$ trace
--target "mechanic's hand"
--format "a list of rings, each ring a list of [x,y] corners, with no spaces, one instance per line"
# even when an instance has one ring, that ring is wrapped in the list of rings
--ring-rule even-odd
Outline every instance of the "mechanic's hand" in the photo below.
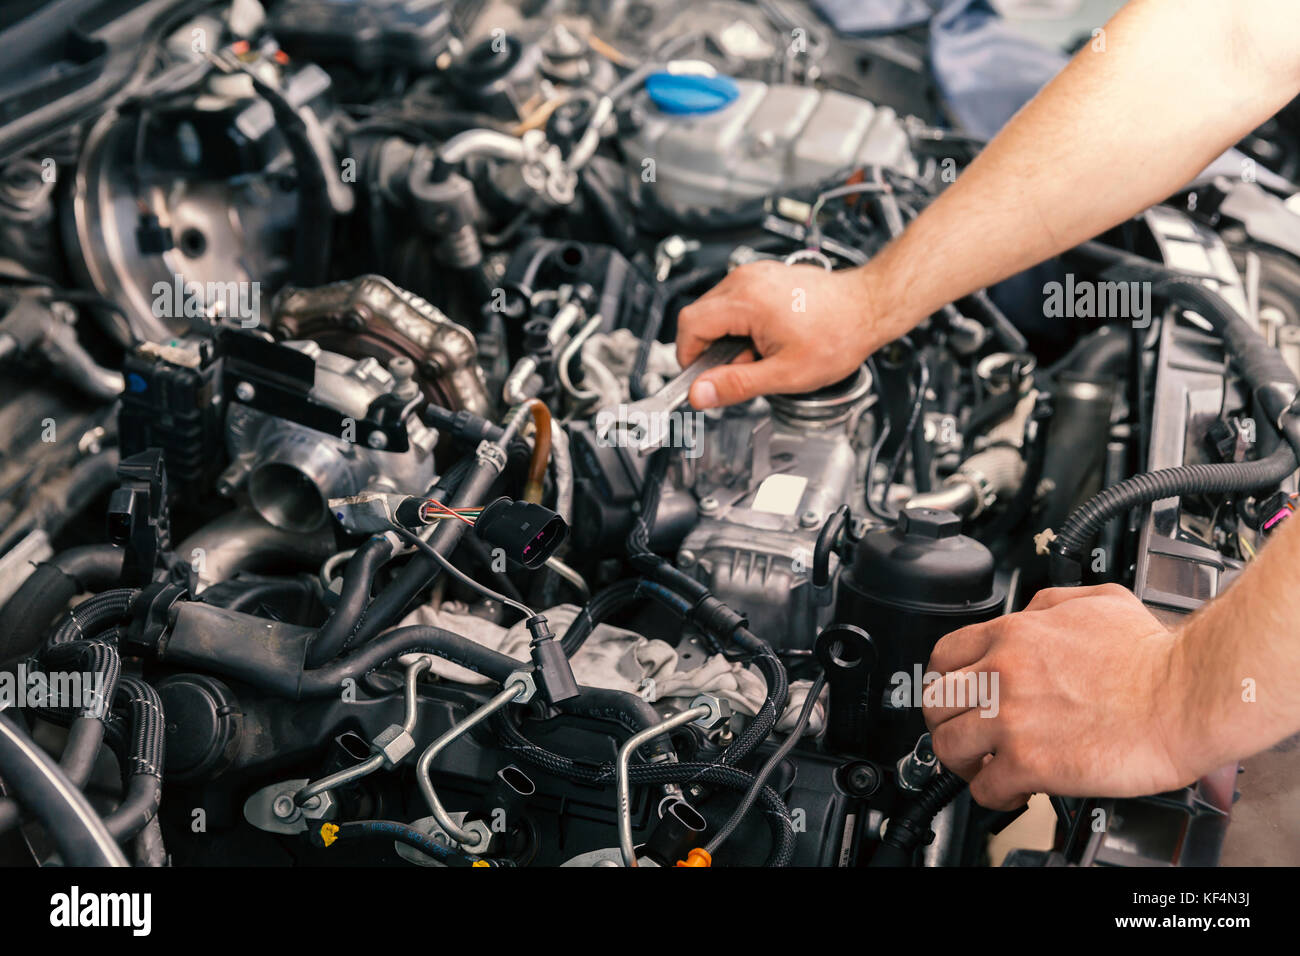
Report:
[[[981,716],[981,707],[927,706],[924,714],[941,763],[970,781],[971,796],[980,804],[991,809],[1012,809],[1023,804],[1034,791],[1064,796],[1140,796],[1178,788],[1197,779],[1195,744],[1180,717],[1185,705],[1182,684],[1170,655],[1179,638],[1163,626],[1132,593],[1117,585],[1050,589],[1038,593],[1023,612],[955,631],[937,643],[928,668],[943,675],[944,703],[962,702],[950,693],[962,674],[985,672],[999,677],[992,706],[982,708],[993,716]]]
[[[771,260],[737,267],[718,285],[678,314],[677,358],[684,368],[715,340],[726,335],[750,336],[762,359],[747,359],[709,371],[696,381],[689,396],[692,405],[698,409],[729,405],[767,394],[792,394],[814,390],[847,377],[880,345],[894,337],[873,328],[874,318],[863,270],[832,272],[810,265],[788,266]]]

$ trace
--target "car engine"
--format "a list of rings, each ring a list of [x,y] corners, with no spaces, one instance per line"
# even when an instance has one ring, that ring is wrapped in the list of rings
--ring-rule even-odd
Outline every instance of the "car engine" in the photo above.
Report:
[[[57,2],[21,22],[0,85],[0,667],[30,706],[2,707],[92,807],[104,830],[42,809],[0,772],[0,860],[8,864],[521,866],[988,866],[990,840],[1020,815],[982,809],[932,752],[921,709],[930,652],[945,633],[1019,609],[1051,584],[1120,583],[1171,623],[1223,590],[1295,505],[1294,466],[1252,490],[1125,498],[1126,482],[1159,469],[1269,462],[1282,447],[1274,399],[1230,363],[1246,342],[1300,372],[1296,209],[1251,179],[1206,178],[1094,243],[946,308],[833,386],[700,413],[684,402],[693,375],[744,353],[747,341],[723,339],[685,370],[673,349],[677,311],[743,264],[766,261],[832,270],[866,263],[960,175],[982,144],[953,130],[908,37],[868,43],[840,37],[795,2],[540,2],[101,2],[62,44]],[[1182,792],[1125,800],[1056,797],[1051,847],[1012,849],[1007,866],[1216,863],[1237,787],[1235,766]],[[96,690],[73,704],[54,692],[69,674]]]

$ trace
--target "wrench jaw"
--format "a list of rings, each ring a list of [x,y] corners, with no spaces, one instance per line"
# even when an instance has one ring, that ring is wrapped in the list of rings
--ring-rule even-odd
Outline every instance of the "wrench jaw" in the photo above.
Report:
[[[633,418],[655,413],[636,410],[636,405],[624,405],[610,413],[612,420],[597,428],[596,437],[603,444],[627,448],[642,457],[668,443],[669,430],[648,428]]]
[[[691,387],[704,372],[729,363],[751,348],[753,343],[747,338],[729,336],[716,341],[691,364],[654,394],[637,401],[603,412],[597,416],[597,437],[600,441],[628,448],[643,456],[669,443],[672,436],[671,415],[688,404]],[[602,417],[606,419],[604,427],[599,424]]]

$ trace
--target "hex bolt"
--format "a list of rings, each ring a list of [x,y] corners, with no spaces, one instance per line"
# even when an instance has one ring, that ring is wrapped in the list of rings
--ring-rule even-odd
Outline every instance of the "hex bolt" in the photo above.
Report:
[[[275,799],[272,806],[272,810],[275,816],[280,819],[285,820],[291,819],[297,812],[297,808],[292,796],[288,794],[282,794]]]
[[[720,503],[716,497],[710,495],[700,500],[699,505],[700,510],[707,513],[718,510]]]

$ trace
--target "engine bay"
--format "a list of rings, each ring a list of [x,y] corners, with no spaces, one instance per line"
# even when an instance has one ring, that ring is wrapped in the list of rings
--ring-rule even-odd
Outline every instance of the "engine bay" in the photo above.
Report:
[[[1017,610],[1052,584],[1120,584],[1171,622],[1223,591],[1295,505],[1293,467],[1254,494],[1190,493],[1082,512],[1102,491],[1157,468],[1266,461],[1279,445],[1276,410],[1231,369],[1216,308],[1248,322],[1273,354],[1300,372],[1299,251],[1261,237],[1284,203],[1256,183],[1212,177],[1073,253],[948,306],[833,386],[701,412],[684,400],[694,375],[742,354],[749,342],[723,339],[684,370],[673,346],[678,311],[737,267],[758,261],[834,271],[868,262],[959,176],[982,143],[954,130],[907,37],[862,44],[839,36],[796,3],[499,2],[151,2],[103,5],[89,39],[0,69],[0,514],[0,665],[22,694],[71,674],[95,689],[86,699],[9,708],[102,817],[111,845],[21,810],[14,779],[0,786],[0,862],[10,865],[775,866],[1192,865],[1218,862],[1236,789],[1236,767],[1179,792],[1132,799],[1054,798],[1050,843],[992,858],[988,843],[1021,815],[981,808],[935,757],[921,710],[930,651],[945,634]],[[1199,292],[1159,280],[1167,269],[1197,274]]]

